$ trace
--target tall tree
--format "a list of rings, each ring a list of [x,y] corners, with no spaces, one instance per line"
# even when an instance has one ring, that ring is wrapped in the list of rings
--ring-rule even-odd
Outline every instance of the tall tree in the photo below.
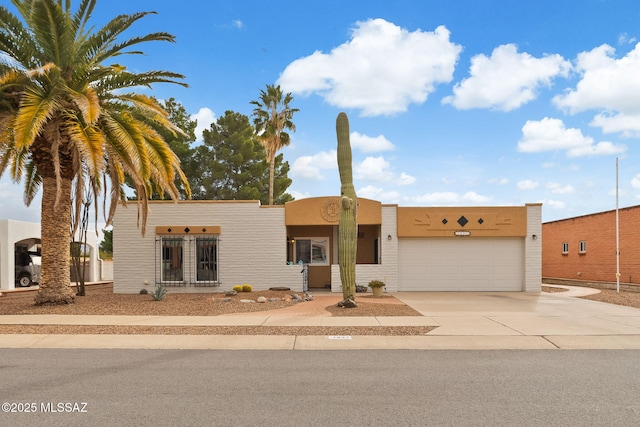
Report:
[[[193,145],[196,140],[195,130],[197,125],[196,121],[191,119],[184,106],[178,102],[173,97],[161,103],[164,109],[168,112],[170,121],[183,132],[179,133],[172,132],[168,129],[160,130],[160,133],[171,149],[179,158],[181,167],[190,185],[192,181],[190,177],[196,173],[197,167],[195,163],[195,157],[196,151]],[[180,189],[181,197],[186,198],[187,192],[177,176],[174,184]]]
[[[113,230],[102,229],[103,235],[103,239],[99,246],[99,249],[105,254],[112,255],[113,253]]]
[[[249,102],[256,107],[253,109],[254,125],[260,141],[265,150],[267,159],[270,165],[269,186],[269,205],[273,205],[274,197],[275,161],[276,153],[283,147],[289,145],[290,141],[290,137],[286,130],[295,132],[296,128],[292,120],[293,114],[299,110],[288,105],[293,101],[293,97],[291,93],[283,94],[282,90],[279,85],[267,85],[265,90],[260,90],[260,99]]]
[[[124,54],[142,54],[130,48],[149,41],[175,41],[169,33],[158,32],[119,41],[124,32],[152,11],[118,16],[96,31],[89,22],[97,0],[82,0],[74,12],[68,0],[11,0],[19,16],[0,5],[0,175],[8,169],[15,182],[25,178],[25,202],[28,206],[42,186],[41,226],[42,264],[40,288],[35,298],[36,303],[69,303],[75,300],[70,285],[70,249],[69,226],[71,222],[72,188],[78,196],[89,186],[95,199],[103,191],[111,196],[106,220],[109,225],[119,200],[126,204],[124,188],[125,176],[130,176],[137,195],[142,229],[144,234],[149,197],[153,191],[179,199],[179,191],[174,182],[177,175],[190,193],[178,159],[163,139],[158,129],[168,129],[176,133],[182,132],[171,123],[161,105],[150,97],[134,93],[130,89],[164,82],[185,85],[182,75],[167,71],[131,72],[113,60]],[[84,198],[75,196],[77,213]],[[108,180],[111,184],[110,190],[105,187]]]
[[[194,199],[243,200],[259,200],[266,205],[269,176],[269,165],[266,160],[265,151],[258,141],[247,116],[231,111],[226,111],[210,128],[203,131],[203,144],[197,147],[194,162],[199,167],[193,176],[187,176],[191,184]],[[288,162],[283,162],[283,156],[279,155],[274,160],[276,202],[281,203],[294,199],[285,192],[292,182],[287,176],[289,168]]]

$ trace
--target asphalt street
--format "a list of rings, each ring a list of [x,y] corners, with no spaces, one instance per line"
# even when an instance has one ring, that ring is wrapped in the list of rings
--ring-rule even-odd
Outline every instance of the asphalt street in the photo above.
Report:
[[[432,350],[276,351],[172,350],[0,349],[0,392],[3,402],[0,426],[86,426],[90,425],[189,426],[451,426],[637,426],[640,422],[640,375],[639,350],[488,350],[476,351]]]

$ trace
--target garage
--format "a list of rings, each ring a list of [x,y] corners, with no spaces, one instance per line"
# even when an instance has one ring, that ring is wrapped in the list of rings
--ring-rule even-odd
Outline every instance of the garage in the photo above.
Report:
[[[398,291],[524,291],[524,239],[519,237],[434,237],[432,238],[401,238],[398,243]]]

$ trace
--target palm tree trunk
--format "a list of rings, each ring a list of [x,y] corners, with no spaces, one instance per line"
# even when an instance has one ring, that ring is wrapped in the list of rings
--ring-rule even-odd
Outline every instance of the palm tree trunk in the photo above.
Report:
[[[274,203],[274,188],[275,166],[275,158],[272,158],[269,163],[270,163],[269,170],[269,205],[273,205]]]
[[[39,305],[44,304],[62,304],[74,302],[75,295],[70,285],[70,238],[69,229],[71,221],[71,179],[61,177],[60,199],[56,209],[55,205],[57,190],[56,177],[43,177],[42,190],[41,225],[42,246],[41,273],[39,289],[34,302]]]

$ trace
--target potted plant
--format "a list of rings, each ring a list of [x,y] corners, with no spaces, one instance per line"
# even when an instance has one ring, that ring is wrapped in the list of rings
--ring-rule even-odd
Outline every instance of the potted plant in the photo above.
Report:
[[[374,297],[378,297],[382,296],[382,292],[384,287],[386,286],[384,282],[379,280],[373,280],[369,282],[368,286],[372,288],[373,295]]]

